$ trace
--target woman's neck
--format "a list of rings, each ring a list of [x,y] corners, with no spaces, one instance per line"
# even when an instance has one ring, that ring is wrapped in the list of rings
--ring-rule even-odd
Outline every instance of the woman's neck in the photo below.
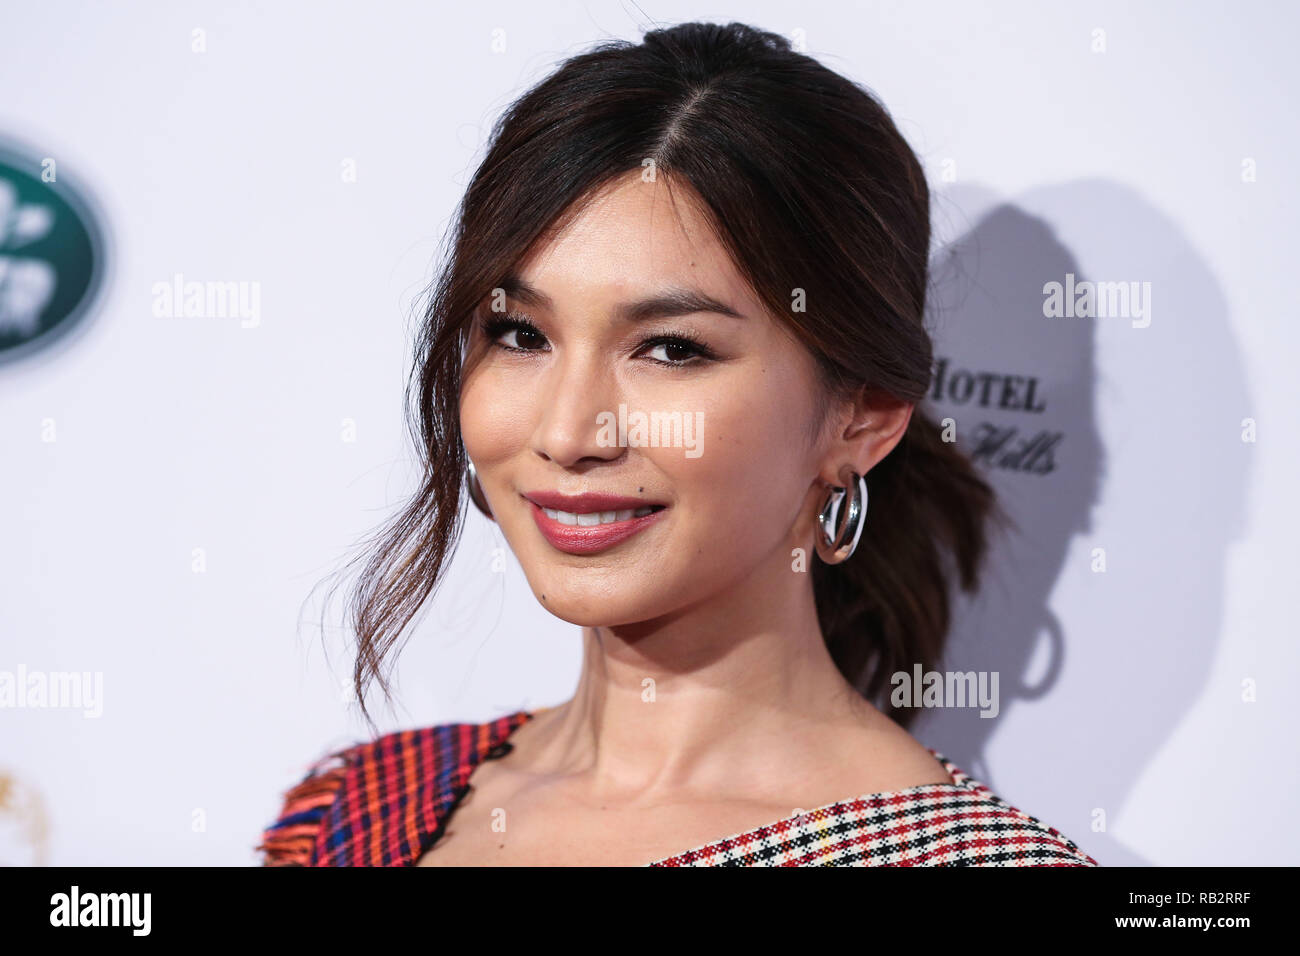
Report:
[[[658,621],[618,627],[583,627],[583,669],[573,698],[539,716],[529,744],[529,771],[578,779],[595,795],[637,794],[746,791],[751,781],[771,780],[773,760],[786,760],[793,770],[805,756],[810,762],[826,758],[818,749],[834,732],[889,722],[853,689],[834,665],[819,629],[810,581],[802,576],[780,588],[765,583],[725,603],[686,609]]]

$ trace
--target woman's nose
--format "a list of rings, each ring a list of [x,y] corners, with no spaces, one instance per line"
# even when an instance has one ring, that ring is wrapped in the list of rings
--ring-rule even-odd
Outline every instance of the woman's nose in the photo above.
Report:
[[[617,382],[608,361],[594,353],[575,350],[559,357],[545,376],[537,398],[539,414],[534,436],[534,449],[541,455],[564,467],[570,467],[587,458],[595,460],[614,460],[624,452],[623,448],[608,440],[608,430],[601,427],[601,413],[617,413],[619,401]]]

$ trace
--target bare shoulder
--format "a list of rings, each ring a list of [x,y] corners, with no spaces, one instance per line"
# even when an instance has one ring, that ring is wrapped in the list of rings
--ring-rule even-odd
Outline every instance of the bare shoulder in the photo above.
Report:
[[[934,753],[893,720],[869,705],[857,711],[857,718],[836,735],[834,746],[835,757],[827,763],[834,769],[832,786],[853,794],[884,793],[930,785],[954,785],[954,779]]]

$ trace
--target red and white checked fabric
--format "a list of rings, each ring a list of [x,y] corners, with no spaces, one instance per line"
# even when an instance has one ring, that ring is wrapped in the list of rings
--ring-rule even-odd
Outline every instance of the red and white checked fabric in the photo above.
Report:
[[[886,793],[871,794],[827,805],[657,861],[652,866],[1097,866],[1096,861],[1054,828],[1008,804],[937,751],[927,747],[953,778],[953,784],[924,785]]]
[[[520,710],[485,723],[456,723],[391,733],[325,756],[286,794],[279,818],[265,830],[258,848],[266,866],[412,866],[438,838],[479,762],[507,754],[511,732],[534,715]],[[931,748],[953,779],[953,784],[925,785],[841,801],[718,840],[646,865],[656,866],[1097,866],[1097,862],[1057,830],[1009,804]]]

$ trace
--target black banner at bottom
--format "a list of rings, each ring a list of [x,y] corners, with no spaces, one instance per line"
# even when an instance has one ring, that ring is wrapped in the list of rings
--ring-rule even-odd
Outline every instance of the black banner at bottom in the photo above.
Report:
[[[590,942],[645,941],[646,934],[672,933],[660,943],[716,932],[719,938],[774,935],[779,921],[809,944],[822,937],[832,946],[846,936],[865,946],[876,933],[902,934],[917,944],[964,940],[1072,940],[1100,935],[1181,941],[1196,935],[1228,945],[1259,928],[1285,932],[1292,868],[858,868],[850,872],[696,872],[669,879],[664,870],[611,868],[441,868],[412,872],[299,873],[271,868],[109,868],[0,870],[0,920],[7,943],[74,935],[80,943],[158,939],[207,943],[338,942],[345,938],[419,946],[421,935],[433,946],[444,929],[455,932],[522,933],[533,942],[588,937]]]

